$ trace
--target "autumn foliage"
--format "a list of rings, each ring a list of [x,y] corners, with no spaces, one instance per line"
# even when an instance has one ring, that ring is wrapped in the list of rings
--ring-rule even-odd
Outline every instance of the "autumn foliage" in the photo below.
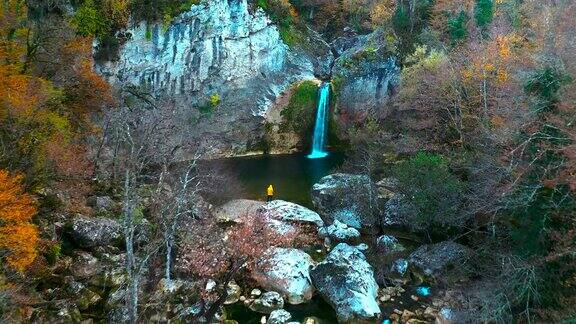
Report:
[[[181,270],[202,277],[216,277],[221,276],[229,271],[236,271],[245,265],[249,267],[271,247],[284,246],[290,246],[295,240],[299,232],[295,227],[293,231],[282,234],[266,219],[260,214],[242,216],[242,223],[227,229],[210,219],[199,220],[193,225],[180,248],[183,253],[178,257]]]
[[[8,251],[7,262],[11,267],[19,271],[25,270],[34,260],[37,254],[36,248],[38,243],[38,231],[35,225],[31,223],[32,218],[36,213],[36,204],[30,195],[26,194],[23,190],[21,184],[22,176],[10,176],[8,172],[4,170],[0,170],[0,248]]]
[[[35,24],[33,20],[28,19],[28,11],[25,1],[11,0],[0,3],[0,138],[3,144],[3,153],[0,157],[0,166],[9,170],[16,170],[23,173],[27,184],[44,185],[49,181],[61,177],[68,179],[84,179],[91,174],[91,168],[87,156],[85,146],[87,136],[98,133],[90,118],[104,107],[113,105],[110,87],[93,69],[92,48],[92,40],[65,31],[72,28],[65,23],[57,23],[50,21]]]

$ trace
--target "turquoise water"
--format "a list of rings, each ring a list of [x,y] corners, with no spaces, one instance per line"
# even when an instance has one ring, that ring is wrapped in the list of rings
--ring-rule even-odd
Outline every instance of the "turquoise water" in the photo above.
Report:
[[[342,164],[344,157],[341,153],[330,153],[330,155],[322,159],[308,159],[305,154],[282,155],[268,155],[232,158],[222,160],[227,170],[234,174],[237,179],[242,185],[244,190],[242,198],[261,200],[266,200],[266,189],[271,183],[274,187],[275,198],[290,201],[308,207],[312,207],[310,192],[313,185],[323,177],[331,173]]]

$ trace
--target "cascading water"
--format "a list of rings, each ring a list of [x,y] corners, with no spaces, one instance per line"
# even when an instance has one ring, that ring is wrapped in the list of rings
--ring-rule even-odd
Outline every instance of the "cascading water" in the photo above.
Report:
[[[324,151],[326,139],[326,118],[329,105],[330,83],[323,83],[319,89],[319,98],[314,132],[313,137],[312,148],[312,152],[308,156],[308,158],[313,159],[317,159],[327,157],[329,152]]]

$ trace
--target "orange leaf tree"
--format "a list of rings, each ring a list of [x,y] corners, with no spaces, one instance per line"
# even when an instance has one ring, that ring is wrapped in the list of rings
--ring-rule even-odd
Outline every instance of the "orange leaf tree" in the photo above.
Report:
[[[4,170],[0,170],[0,249],[4,250],[8,252],[6,260],[9,265],[20,272],[24,270],[33,262],[37,255],[36,248],[39,240],[37,227],[31,223],[32,218],[36,213],[36,204],[32,197],[24,192],[21,185],[22,176],[10,176],[8,172]]]

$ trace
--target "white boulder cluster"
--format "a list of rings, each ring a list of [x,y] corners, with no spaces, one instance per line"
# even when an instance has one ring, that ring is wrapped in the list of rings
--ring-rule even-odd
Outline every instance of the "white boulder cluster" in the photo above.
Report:
[[[274,247],[269,249],[252,268],[252,274],[257,283],[265,292],[255,289],[245,296],[238,296],[236,287],[229,287],[232,301],[243,301],[251,310],[264,314],[261,323],[292,323],[292,315],[284,308],[285,304],[296,305],[309,302],[317,292],[335,311],[338,321],[347,323],[372,322],[381,319],[381,304],[391,302],[408,292],[401,285],[379,287],[377,280],[378,275],[366,258],[369,253],[390,258],[387,272],[399,274],[403,279],[414,266],[427,274],[438,273],[450,263],[456,262],[467,254],[467,249],[455,243],[447,242],[429,246],[423,246],[408,256],[404,245],[394,236],[386,235],[375,237],[370,246],[360,240],[361,232],[371,232],[378,226],[377,203],[368,195],[377,194],[376,188],[368,177],[342,174],[337,174],[323,178],[313,188],[313,202],[320,213],[290,202],[278,200],[265,203],[247,200],[231,201],[215,211],[216,215],[227,222],[243,222],[246,214],[259,213],[270,226],[281,234],[294,230],[301,225],[316,228],[319,237],[325,238],[325,246],[330,252],[320,261],[315,261],[311,255],[300,249]],[[402,319],[430,318],[439,312],[425,314],[421,311],[414,313],[408,310],[394,311],[390,316]],[[422,298],[413,294],[409,297],[415,302]],[[355,200],[342,199],[343,193],[347,196],[354,196]],[[331,241],[337,242],[331,251]]]

